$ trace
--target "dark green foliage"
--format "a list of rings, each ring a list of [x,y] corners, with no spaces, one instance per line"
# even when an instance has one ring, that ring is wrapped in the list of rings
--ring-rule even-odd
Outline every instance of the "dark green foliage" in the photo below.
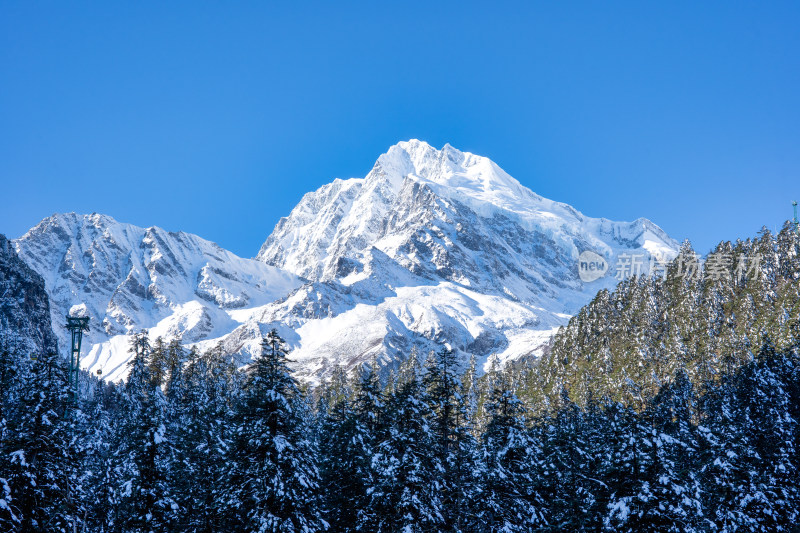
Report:
[[[478,461],[476,443],[472,433],[473,422],[470,412],[470,407],[462,393],[462,384],[457,373],[458,363],[455,353],[450,348],[443,348],[436,353],[432,353],[427,362],[423,382],[426,389],[434,438],[431,451],[441,472],[437,477],[439,482],[443,523],[440,527],[440,531],[461,531],[466,527],[466,523],[475,513],[476,504],[475,500],[478,489]]]
[[[545,526],[544,518],[545,504],[537,490],[537,459],[541,454],[540,445],[527,430],[524,424],[524,406],[504,381],[499,380],[492,391],[487,408],[489,420],[483,435],[483,466],[480,484],[480,499],[473,527],[480,531],[501,532],[526,531]]]
[[[375,531],[403,531],[412,532],[438,530],[443,527],[441,474],[443,467],[437,456],[433,453],[437,440],[431,425],[432,417],[428,398],[417,368],[416,357],[410,357],[402,370],[399,383],[388,397],[384,414],[386,418],[384,433],[380,435],[373,460],[376,468],[376,478],[370,494],[369,514],[377,519]]]
[[[152,382],[147,359],[147,336],[137,335],[129,382],[120,387],[94,383],[77,407],[70,401],[61,359],[51,356],[31,361],[6,348],[1,366],[3,422],[0,444],[1,489],[0,520],[6,531],[71,531],[73,526],[91,531],[466,531],[791,531],[799,517],[800,364],[797,337],[789,348],[778,350],[768,337],[752,360],[696,389],[688,377],[680,372],[638,411],[615,401],[590,399],[583,409],[563,394],[556,415],[532,419],[515,393],[510,374],[491,372],[481,383],[493,385],[484,402],[485,420],[479,444],[472,436],[473,426],[462,391],[469,391],[470,374],[460,383],[447,371],[449,352],[432,355],[422,375],[412,361],[405,364],[388,396],[382,392],[375,367],[363,370],[352,383],[342,373],[331,390],[332,405],[321,410],[312,428],[301,391],[288,373],[283,345],[274,334],[265,341],[264,352],[243,375],[219,350],[179,356],[188,362],[170,371],[165,393]]]
[[[800,473],[797,445],[800,436],[798,410],[800,399],[797,348],[793,348],[793,354],[776,353],[771,341],[767,340],[755,360],[711,387],[702,400],[707,414],[703,424],[707,448],[702,471],[709,501],[717,522],[727,524],[732,531],[737,526],[750,531],[791,531],[799,516],[800,492],[796,483]]]
[[[322,487],[324,491],[325,515],[331,531],[373,531],[379,519],[370,510],[370,493],[377,477],[377,471],[372,463],[378,438],[383,432],[380,419],[383,406],[383,399],[375,367],[361,370],[353,396],[337,398],[334,404],[324,413],[320,413],[320,439]],[[344,381],[343,374],[334,375],[334,383],[339,383],[339,392]]]
[[[145,331],[133,337],[131,347],[134,356],[130,363],[130,373],[122,394],[124,414],[120,422],[122,435],[126,437],[119,440],[119,446],[114,452],[114,467],[119,493],[119,510],[115,521],[116,527],[125,532],[144,532],[167,529],[174,525],[179,509],[174,497],[174,488],[170,478],[175,454],[173,438],[167,431],[167,402],[161,389],[154,383],[148,359],[150,347]]]
[[[210,533],[222,530],[232,521],[225,502],[227,491],[225,483],[227,474],[226,461],[230,453],[233,429],[229,423],[233,416],[232,400],[237,396],[236,391],[238,387],[236,367],[217,350],[212,350],[202,355],[193,350],[189,355],[185,368],[178,363],[170,365],[169,380],[166,386],[169,416],[168,431],[176,437],[176,455],[172,474],[176,485],[175,499],[181,511],[178,518],[178,530]],[[181,348],[171,343],[168,349],[171,358],[176,362],[183,361],[185,357]]]

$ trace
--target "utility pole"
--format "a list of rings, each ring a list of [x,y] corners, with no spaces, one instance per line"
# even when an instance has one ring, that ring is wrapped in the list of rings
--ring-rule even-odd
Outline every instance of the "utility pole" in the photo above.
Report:
[[[793,201],[792,203],[794,211],[794,216],[793,220],[796,227],[796,231],[800,234],[800,222],[798,221],[797,208],[797,201]]]
[[[80,366],[80,352],[83,332],[89,330],[89,317],[74,317],[67,315],[67,322],[66,327],[71,333],[72,344],[69,362],[69,379],[70,387],[73,388],[73,401],[77,404],[78,394],[78,381]]]

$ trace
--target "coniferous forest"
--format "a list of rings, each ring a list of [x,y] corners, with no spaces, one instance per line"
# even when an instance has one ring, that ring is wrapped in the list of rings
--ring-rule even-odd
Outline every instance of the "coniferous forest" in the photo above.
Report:
[[[329,381],[312,390],[292,378],[288,348],[274,330],[263,339],[261,355],[243,369],[220,350],[187,350],[176,340],[150,339],[145,331],[132,337],[129,378],[124,383],[103,383],[85,374],[77,400],[68,386],[65,361],[60,355],[19,353],[10,337],[0,343],[0,531],[173,532],[267,531],[464,532],[561,531],[795,531],[800,512],[800,239],[789,224],[777,236],[763,230],[755,239],[720,244],[715,253],[761,257],[755,272],[740,272],[726,261],[718,276],[684,276],[681,268],[693,252],[687,243],[662,277],[641,276],[622,282],[614,292],[601,291],[554,339],[546,356],[479,374],[475,359],[465,367],[447,347],[430,354],[409,353],[405,362],[388,373],[373,363],[348,374],[337,368]]]

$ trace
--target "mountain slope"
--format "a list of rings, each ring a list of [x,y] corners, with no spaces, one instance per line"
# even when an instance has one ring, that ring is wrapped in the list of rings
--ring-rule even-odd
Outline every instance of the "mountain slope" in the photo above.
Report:
[[[700,276],[686,276],[686,269],[695,253],[687,244],[663,277],[629,280],[620,284],[612,291],[602,291],[577,313],[555,337],[551,350],[514,382],[521,383],[530,406],[537,410],[556,410],[561,403],[563,390],[567,390],[572,401],[584,407],[590,398],[614,400],[640,409],[664,387],[681,373],[699,389],[709,382],[752,360],[767,339],[779,350],[796,350],[800,339],[800,234],[794,224],[787,221],[780,232],[774,236],[765,228],[755,237],[733,242],[721,242],[707,257]],[[729,262],[716,262],[714,258],[727,257]]]
[[[4,235],[0,234],[0,344],[9,344],[15,346],[21,354],[40,354],[57,351],[57,343],[51,325],[50,307],[43,279],[19,258],[11,244]],[[57,324],[65,323],[63,316],[56,316]]]
[[[271,302],[285,295],[301,284],[295,276],[259,262],[240,258],[212,243],[190,234],[168,232],[156,227],[144,228],[118,222],[105,215],[79,215],[70,213],[50,216],[14,243],[20,257],[43,276],[51,300],[53,320],[60,320],[69,311],[86,314],[92,318],[86,339],[92,348],[83,363],[91,369],[102,368],[108,377],[117,378],[126,374],[127,335],[142,328],[150,328],[153,335],[180,337],[187,343],[227,334],[238,325],[235,311]],[[61,345],[66,343],[66,333],[59,330]]]

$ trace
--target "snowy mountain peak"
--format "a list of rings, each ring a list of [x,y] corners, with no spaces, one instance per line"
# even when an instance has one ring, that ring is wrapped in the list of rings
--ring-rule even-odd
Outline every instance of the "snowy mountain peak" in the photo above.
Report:
[[[114,379],[126,375],[128,333],[147,327],[153,336],[178,337],[203,349],[219,345],[228,353],[241,355],[241,361],[258,352],[260,337],[274,327],[291,344],[296,375],[313,383],[326,376],[339,364],[349,368],[373,360],[392,367],[415,349],[423,354],[447,344],[465,359],[472,353],[486,362],[494,354],[502,361],[540,352],[556,329],[601,289],[615,286],[614,273],[588,283],[578,275],[578,257],[585,251],[613,266],[621,254],[641,254],[645,265],[651,255],[674,256],[679,245],[648,219],[620,222],[586,217],[570,206],[536,195],[487,158],[446,145],[439,150],[418,139],[392,145],[364,178],[337,179],[306,195],[276,226],[255,259],[243,259],[195,235],[120,223],[105,215],[57,214],[47,218],[14,243],[19,256],[44,278],[55,324],[75,305],[93,318],[86,367],[104,369],[104,376]],[[57,331],[65,344],[64,331]]]
[[[516,180],[502,170],[488,158],[459,150],[446,143],[440,151],[423,141],[413,139],[395,144],[384,154],[379,157],[373,170],[367,178],[369,180],[378,176],[391,176],[393,183],[399,185],[404,178],[410,177],[457,189],[487,193],[491,191],[503,191],[527,195],[532,194]]]
[[[610,259],[616,246],[643,246],[650,252],[668,255],[678,245],[655,225],[645,219],[624,223],[586,217],[569,205],[545,199],[523,186],[488,158],[460,151],[447,144],[440,151],[425,142],[413,139],[396,144],[379,157],[373,168],[365,178],[335,181],[305,196],[288,217],[282,218],[256,258],[313,280],[335,279],[346,272],[341,265],[356,262],[373,246],[392,257],[409,270],[418,271],[432,259],[429,254],[409,254],[417,238],[433,229],[449,227],[456,233],[465,233],[473,218],[513,225],[515,231],[527,233],[559,251],[561,257],[574,261],[582,250],[591,249]],[[489,241],[481,243],[483,253],[492,253],[494,245]],[[438,246],[443,239],[427,235]],[[465,216],[469,218],[456,225],[452,221]],[[454,248],[444,242],[443,251]]]
[[[351,353],[359,361],[371,355],[394,354],[411,339],[422,348],[446,341],[459,350],[483,356],[498,352],[503,360],[536,351],[552,332],[601,288],[614,286],[614,275],[586,284],[578,276],[578,256],[590,250],[611,264],[623,253],[641,253],[646,261],[652,254],[673,256],[679,245],[651,221],[616,222],[586,217],[572,207],[534,194],[489,159],[445,145],[441,150],[417,139],[398,143],[382,154],[366,177],[332,182],[309,194],[277,225],[256,258],[312,281],[294,309],[325,310],[329,321],[325,331],[314,330],[323,340],[301,341],[295,357],[310,359],[319,370]]]

